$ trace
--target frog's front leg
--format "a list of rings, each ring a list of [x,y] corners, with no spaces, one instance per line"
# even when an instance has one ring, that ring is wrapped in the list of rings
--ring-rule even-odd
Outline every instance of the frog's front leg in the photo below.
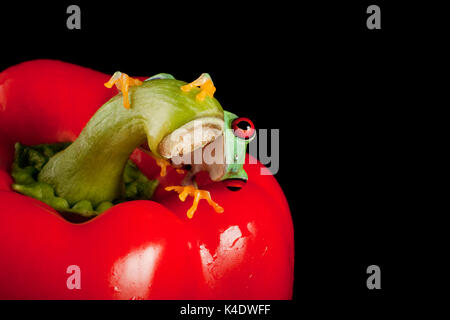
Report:
[[[195,180],[195,174],[197,173],[190,171],[192,170],[187,170],[187,172],[182,181],[181,182],[181,186],[183,186],[194,185],[197,189],[198,187],[198,186]]]
[[[170,186],[165,188],[166,191],[175,191],[179,193],[179,197],[181,201],[185,201],[185,200],[188,195],[194,197],[193,204],[187,212],[187,217],[192,218],[198,206],[199,200],[203,199],[207,200],[208,204],[218,213],[222,213],[224,210],[220,205],[212,200],[211,196],[209,191],[199,189],[197,184],[195,180],[195,176],[198,172],[202,171],[202,165],[192,165],[183,179],[180,186]]]
[[[203,167],[200,165],[192,165],[188,164],[190,165],[184,165],[182,168],[187,172],[182,181],[181,180],[181,185],[184,186],[194,185],[197,189],[198,187],[198,186],[196,182],[195,177],[197,173],[203,170]]]

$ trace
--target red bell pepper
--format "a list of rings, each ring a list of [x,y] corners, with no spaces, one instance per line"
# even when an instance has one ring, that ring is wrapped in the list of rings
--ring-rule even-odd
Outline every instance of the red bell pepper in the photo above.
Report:
[[[290,299],[292,295],[294,255],[293,230],[290,212],[284,194],[273,176],[260,174],[260,170],[268,170],[260,163],[244,166],[249,178],[247,185],[238,192],[229,191],[222,183],[199,182],[226,211],[218,215],[208,204],[200,202],[194,219],[188,219],[185,214],[190,205],[189,201],[181,202],[175,193],[165,191],[164,187],[179,182],[181,176],[170,167],[165,177],[158,177],[159,169],[152,158],[137,149],[131,158],[148,178],[158,178],[160,184],[152,201],[144,200],[126,202],[114,206],[92,220],[79,224],[68,222],[55,210],[42,202],[17,193],[11,189],[12,179],[10,174],[15,142],[30,145],[74,140],[97,109],[117,92],[103,86],[110,76],[96,71],[63,62],[47,60],[36,60],[14,66],[0,73],[0,299]],[[67,288],[71,264],[80,267],[81,288]]]

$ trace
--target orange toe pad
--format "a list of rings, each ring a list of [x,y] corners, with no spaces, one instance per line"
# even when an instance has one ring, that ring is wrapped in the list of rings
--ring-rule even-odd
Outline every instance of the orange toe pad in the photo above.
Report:
[[[194,214],[197,209],[199,201],[203,199],[207,200],[208,204],[214,208],[217,213],[221,213],[225,210],[222,207],[211,199],[210,191],[196,189],[192,184],[188,186],[170,186],[165,188],[166,191],[171,191],[173,190],[179,193],[180,200],[184,202],[188,195],[194,197],[193,204],[187,212],[187,217],[192,218]]]

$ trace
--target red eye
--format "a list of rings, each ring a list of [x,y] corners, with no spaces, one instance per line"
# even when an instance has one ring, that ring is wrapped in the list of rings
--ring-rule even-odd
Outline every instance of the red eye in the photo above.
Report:
[[[247,140],[252,139],[255,134],[255,128],[253,123],[250,119],[241,117],[243,118],[238,118],[233,121],[232,126],[234,133],[237,137]]]

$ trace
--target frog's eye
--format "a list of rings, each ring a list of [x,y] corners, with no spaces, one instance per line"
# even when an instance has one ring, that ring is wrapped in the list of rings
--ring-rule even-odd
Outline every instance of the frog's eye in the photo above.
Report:
[[[249,140],[253,138],[255,134],[255,128],[253,123],[250,119],[241,117],[236,119],[232,122],[232,128],[236,136],[242,139]]]

